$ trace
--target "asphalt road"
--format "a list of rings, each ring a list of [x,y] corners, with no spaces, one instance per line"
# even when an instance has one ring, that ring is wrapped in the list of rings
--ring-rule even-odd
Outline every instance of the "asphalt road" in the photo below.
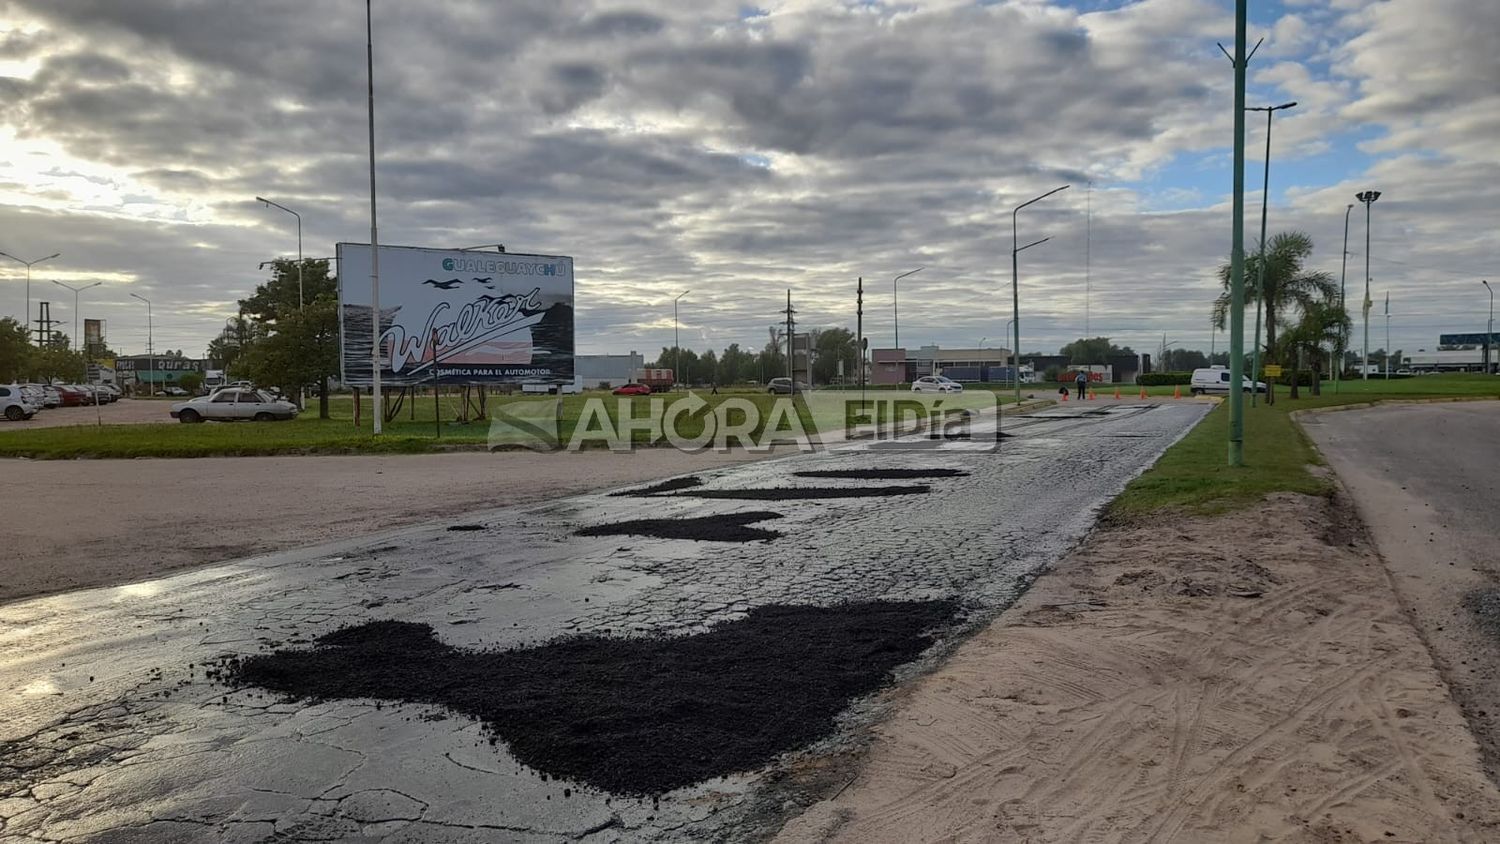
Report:
[[[1035,576],[1083,536],[1107,501],[1208,410],[1207,403],[1136,404],[1077,404],[1003,421],[1008,438],[996,449],[990,420],[968,441],[851,444],[829,451],[699,472],[702,493],[790,486],[860,487],[868,481],[797,478],[795,471],[872,468],[959,468],[968,476],[930,480],[924,494],[818,500],[746,501],[681,496],[637,498],[594,493],[534,505],[458,514],[442,522],[204,568],[156,580],[0,605],[0,835],[108,840],[319,840],[364,836],[371,840],[482,840],[673,839],[770,831],[796,804],[775,793],[776,772],[811,763],[856,732],[872,710],[856,703],[836,736],[766,771],[744,773],[671,792],[658,801],[617,797],[539,774],[518,764],[466,717],[431,717],[431,707],[353,701],[289,702],[254,688],[228,689],[203,677],[203,664],[224,656],[304,643],[344,625],[382,619],[428,623],[444,643],[466,648],[531,645],[571,633],[695,633],[769,603],[832,606],[847,601],[950,599],[966,605],[970,628],[1009,605]],[[780,540],[743,544],[573,534],[577,528],[623,520],[737,513],[774,509]],[[920,662],[897,671],[898,681],[923,668]]]
[[[1394,587],[1420,630],[1481,746],[1491,778],[1500,770],[1500,596],[1487,612],[1476,613],[1466,605],[1500,587],[1500,521],[1494,506],[1500,491],[1500,402],[1465,402],[1384,406],[1365,410],[1303,415],[1301,419],[1307,431],[1353,497],[1387,565]]]

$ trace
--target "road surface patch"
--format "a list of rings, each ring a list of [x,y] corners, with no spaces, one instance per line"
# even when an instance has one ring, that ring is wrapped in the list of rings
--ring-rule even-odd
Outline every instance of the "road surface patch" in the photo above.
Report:
[[[701,486],[703,481],[694,475],[667,480],[650,486],[610,493],[610,497],[646,497]]]
[[[967,477],[969,473],[962,470],[950,469],[896,469],[811,470],[794,472],[793,476],[809,478],[827,478],[877,480],[905,480],[909,479]]]
[[[768,500],[772,501],[880,497],[927,494],[931,491],[929,485],[908,485],[900,486],[844,487],[791,487],[697,490],[681,494],[686,496],[715,499],[740,500]]]
[[[933,643],[933,630],[952,624],[959,609],[953,601],[876,601],[824,607],[769,605],[695,635],[627,638],[581,636],[515,650],[461,650],[439,641],[430,625],[390,620],[344,628],[322,636],[312,649],[276,651],[227,661],[217,676],[234,685],[254,685],[308,701],[366,698],[443,706],[478,719],[522,763],[544,773],[620,794],[656,794],[728,774],[759,769],[780,755],[834,733],[836,716],[853,700],[888,684],[891,670],[916,658]]]
[[[756,522],[782,518],[781,514],[765,511],[675,519],[649,519],[631,520],[581,528],[575,534],[583,536],[633,535],[669,539],[728,542],[768,541],[782,536],[781,532],[749,526]]]

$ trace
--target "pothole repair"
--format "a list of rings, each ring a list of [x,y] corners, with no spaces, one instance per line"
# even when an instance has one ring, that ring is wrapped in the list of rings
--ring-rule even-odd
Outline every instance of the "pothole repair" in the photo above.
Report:
[[[703,481],[694,475],[680,478],[674,478],[646,487],[609,493],[610,497],[643,497],[662,494],[695,487],[703,485]]]
[[[324,635],[309,650],[284,650],[226,661],[217,676],[225,682],[263,687],[295,698],[318,701],[359,698],[439,705],[481,720],[494,741],[504,740],[517,760],[541,772],[622,794],[657,794],[720,776],[762,768],[780,755],[832,734],[837,715],[853,700],[889,684],[891,670],[918,657],[934,640],[934,631],[954,622],[959,607],[952,601],[898,602],[878,601],[825,607],[771,605],[751,610],[746,617],[692,636],[636,638],[574,637],[535,647],[505,651],[460,650],[439,641],[430,625],[389,620],[349,627]]]
[[[770,501],[878,497],[925,494],[930,492],[929,485],[909,485],[905,486],[841,487],[801,487],[755,488],[711,490],[696,490],[682,494],[689,496],[712,499],[743,500],[766,500]]]
[[[796,477],[878,480],[901,480],[910,479],[967,477],[970,473],[955,469],[914,469],[894,468],[890,469],[812,470],[793,472]]]
[[[640,519],[587,527],[577,530],[579,536],[635,535],[658,538],[726,542],[746,542],[775,539],[783,536],[780,532],[748,526],[756,522],[782,518],[780,514],[766,511],[673,519]]]

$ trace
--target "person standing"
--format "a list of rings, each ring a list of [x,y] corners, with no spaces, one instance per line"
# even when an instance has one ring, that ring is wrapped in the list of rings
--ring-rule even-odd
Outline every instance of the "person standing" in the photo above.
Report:
[[[1084,400],[1087,396],[1086,392],[1087,388],[1088,376],[1086,372],[1080,369],[1077,373],[1075,378],[1077,399]]]

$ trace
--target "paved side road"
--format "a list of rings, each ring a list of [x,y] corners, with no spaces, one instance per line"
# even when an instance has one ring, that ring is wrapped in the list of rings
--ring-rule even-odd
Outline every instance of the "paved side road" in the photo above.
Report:
[[[1413,615],[1485,753],[1486,771],[1495,779],[1500,768],[1500,590],[1500,442],[1500,401],[1385,406],[1364,410],[1302,415],[1302,424],[1354,498],[1386,562],[1396,590]],[[1478,613],[1468,607],[1477,601],[1487,608]]]
[[[744,772],[668,792],[658,803],[610,794],[525,768],[469,717],[369,699],[286,700],[257,688],[228,689],[203,677],[203,666],[220,657],[306,643],[345,625],[378,620],[427,623],[446,646],[463,649],[528,646],[566,634],[696,633],[773,603],[823,607],[862,601],[960,601],[977,625],[1013,601],[1039,571],[1058,559],[1093,522],[1100,507],[1210,409],[1205,403],[1164,406],[1077,406],[1007,419],[1002,447],[978,433],[973,441],[848,445],[835,451],[704,471],[691,494],[646,498],[589,494],[491,511],[454,511],[442,522],[363,536],[357,540],[204,568],[162,579],[24,601],[0,607],[0,796],[0,833],[50,840],[244,840],[539,841],[742,837],[776,827],[787,808],[777,790],[786,777]],[[575,535],[579,528],[633,519],[679,519],[772,510],[778,539],[738,544],[638,537]],[[860,479],[798,477],[799,470],[958,470],[923,483],[920,495],[737,501],[735,495],[771,488],[870,486]],[[811,758],[795,756],[777,768],[781,775],[819,768],[871,711],[858,702]]]

